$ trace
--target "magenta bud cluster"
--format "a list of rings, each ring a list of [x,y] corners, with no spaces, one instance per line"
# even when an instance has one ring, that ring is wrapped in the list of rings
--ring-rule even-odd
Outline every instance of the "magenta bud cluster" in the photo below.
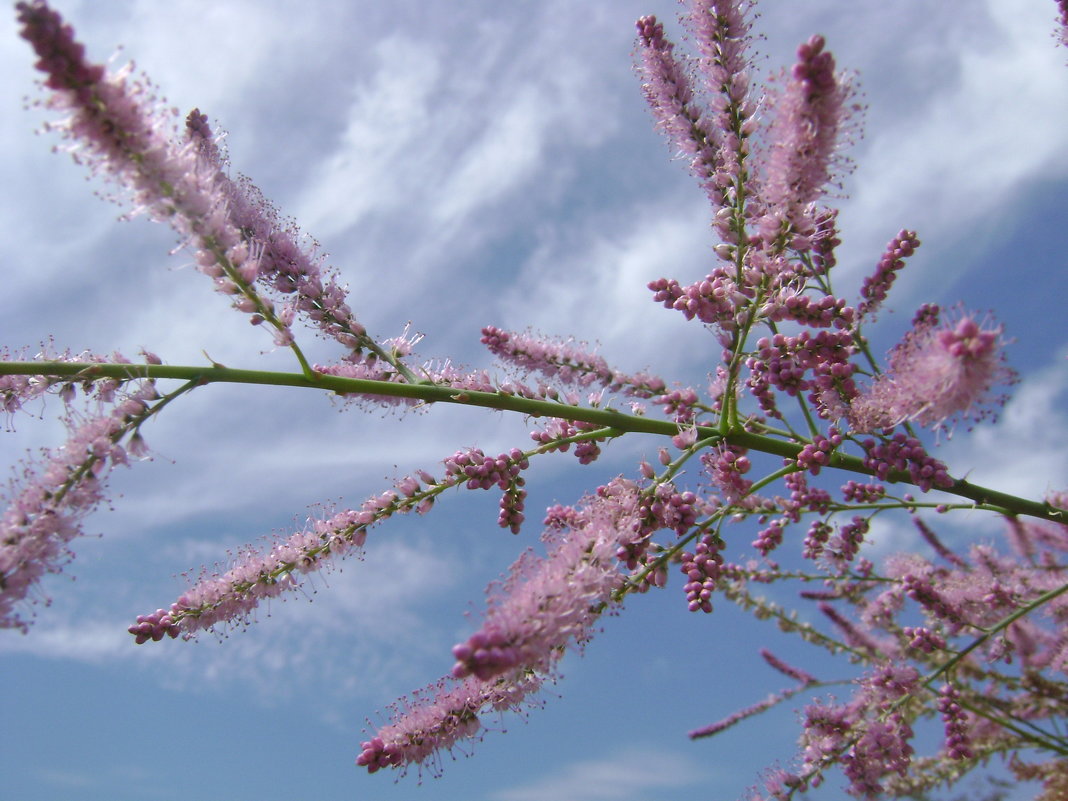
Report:
[[[812,442],[804,445],[796,458],[795,462],[798,467],[814,475],[818,475],[821,469],[829,463],[831,455],[843,442],[845,438],[833,427],[828,430],[828,436],[818,433],[813,436]]]
[[[940,690],[938,707],[945,725],[945,742],[944,746],[950,758],[956,760],[965,760],[973,757],[968,730],[968,719],[967,714],[958,702],[959,694],[953,686],[945,683]]]
[[[681,423],[690,423],[694,418],[695,413],[694,406],[700,401],[697,393],[691,388],[672,390],[653,399],[652,403],[663,407],[664,414],[672,416],[675,421]]]
[[[849,480],[840,488],[844,499],[848,502],[865,503],[873,503],[885,497],[886,493],[886,489],[884,485],[876,483],[863,483],[853,480]]]
[[[509,633],[484,628],[474,634],[465,642],[454,646],[452,652],[457,661],[451,672],[455,678],[465,678],[471,674],[484,681],[513,668],[518,664],[520,653],[509,643]]]
[[[495,486],[506,491],[514,482],[522,470],[528,467],[529,463],[521,450],[514,448],[506,454],[501,454],[495,457],[489,457],[479,448],[459,452],[444,460],[447,476],[466,479],[467,489],[489,489]]]
[[[701,460],[712,483],[723,495],[728,502],[736,502],[747,495],[753,481],[744,477],[751,469],[751,462],[747,455],[747,449],[736,446],[722,445],[701,455]]]
[[[712,535],[705,535],[700,540],[692,553],[684,552],[680,555],[681,571],[688,579],[683,589],[686,595],[689,611],[709,613],[713,611],[711,600],[717,580],[722,573],[723,559],[721,552],[724,544]]]
[[[129,633],[134,635],[136,644],[142,644],[150,640],[158,642],[166,636],[176,638],[181,631],[170,611],[159,609],[153,613],[146,615],[137,615],[136,623],[128,628]]]
[[[841,329],[848,329],[853,326],[856,316],[855,310],[846,303],[845,299],[827,295],[815,297],[807,295],[795,294],[785,296],[770,308],[767,315],[769,319],[775,322],[790,320],[815,328],[826,328],[832,326]]]
[[[860,293],[864,300],[859,307],[860,315],[868,315],[878,309],[886,298],[890,288],[895,280],[897,272],[904,267],[904,260],[913,254],[921,244],[915,232],[903,228],[889,244],[881,257],[874,274],[866,278],[862,286]]]
[[[866,455],[863,463],[881,480],[888,480],[892,471],[907,471],[913,482],[925,492],[933,488],[942,488],[952,486],[953,482],[945,465],[927,453],[919,440],[899,432],[889,440],[879,442],[869,439],[862,442]]]

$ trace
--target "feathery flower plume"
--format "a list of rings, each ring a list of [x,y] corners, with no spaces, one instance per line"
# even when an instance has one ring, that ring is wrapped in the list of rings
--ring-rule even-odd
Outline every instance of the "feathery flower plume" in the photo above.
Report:
[[[690,168],[703,184],[708,184],[718,171],[719,132],[695,100],[691,80],[684,63],[674,56],[674,45],[664,35],[663,25],[653,16],[644,16],[637,21],[638,37],[637,49],[638,61],[636,69],[642,81],[642,89],[660,128],[676,151],[690,159]]]
[[[70,433],[65,445],[55,450],[45,450],[43,464],[27,466],[20,482],[13,482],[6,493],[7,507],[0,519],[0,628],[28,629],[29,622],[15,610],[45,573],[58,573],[74,556],[67,545],[82,533],[82,520],[105,500],[106,477],[115,466],[129,464],[129,457],[141,458],[147,451],[138,428],[155,410],[151,402],[160,398],[152,381],[137,382],[116,395],[117,382],[105,381],[95,388],[87,377],[87,391],[95,391],[99,407],[95,414],[86,415],[68,411],[65,419]],[[38,393],[39,388],[50,384],[44,379],[27,384],[21,401]],[[68,383],[59,391],[68,399],[74,396],[73,383]],[[4,394],[8,400],[16,396],[10,388]],[[124,361],[117,353],[112,359]]]
[[[831,53],[824,50],[825,40],[819,35],[798,47],[798,61],[794,66],[787,84],[773,101],[773,118],[768,134],[771,149],[767,159],[763,196],[767,212],[761,223],[761,231],[769,242],[788,232],[795,247],[815,234],[817,221],[813,204],[824,192],[829,181],[839,139],[850,110],[848,103],[852,90],[847,80],[835,73],[835,62]]]
[[[716,208],[733,204],[737,198],[738,185],[743,178],[743,163],[750,152],[746,140],[755,130],[756,103],[750,98],[749,53],[752,3],[747,0],[690,0],[688,12],[682,16],[683,25],[691,32],[698,55],[696,73],[703,81],[708,100],[708,126],[716,132],[718,146],[715,158],[716,172],[701,182]]]
[[[249,546],[238,554],[235,564],[223,573],[210,574],[204,569],[199,580],[183,593],[168,610],[159,609],[152,613],[138,616],[128,630],[139,644],[184,634],[188,638],[199,630],[210,630],[221,625],[247,622],[250,614],[264,600],[277,597],[300,586],[293,573],[309,573],[327,568],[332,560],[362,546],[369,526],[392,513],[398,502],[396,494],[387,492],[381,498],[369,499],[361,510],[344,510],[327,519],[311,521],[307,527],[276,543],[264,553]]]
[[[46,106],[69,114],[64,121],[47,126],[70,141],[69,149],[75,161],[114,181],[130,193],[134,213],[147,213],[153,220],[169,223],[193,253],[198,269],[213,280],[217,292],[232,298],[232,307],[251,316],[252,323],[268,322],[274,330],[274,344],[295,348],[291,324],[297,310],[307,315],[324,333],[358,352],[364,332],[345,303],[345,293],[332,278],[321,279],[320,259],[298,245],[294,226],[281,224],[274,209],[249,181],[233,182],[226,175],[227,164],[210,135],[205,116],[195,109],[187,119],[183,136],[175,127],[173,110],[167,109],[145,80],[132,77],[132,65],[113,73],[86,61],[84,47],[74,39],[72,28],[42,0],[16,4],[22,34],[39,57],[36,65],[45,75],[44,85],[53,91]],[[278,309],[254,287],[258,279],[285,295],[296,293],[296,299]]]
[[[276,209],[247,177],[232,179],[228,176],[229,162],[213,135],[206,116],[197,108],[186,117],[185,137],[194,148],[202,170],[213,175],[213,188],[226,200],[224,212],[257,257],[247,260],[240,274],[248,282],[257,281],[262,290],[272,290],[288,300],[283,315],[300,314],[316,326],[324,337],[333,339],[357,353],[368,343],[365,329],[355,318],[346,301],[347,291],[338,284],[334,273],[323,270],[323,258],[314,242],[301,240],[305,238],[293,221],[281,219]],[[218,265],[202,264],[201,270],[222,277]],[[253,322],[263,321],[254,317]]]
[[[540,688],[543,679],[535,673],[523,672],[511,677],[484,682],[472,676],[460,682],[446,678],[393,704],[393,721],[379,730],[370,740],[363,742],[355,763],[373,773],[383,768],[392,767],[404,771],[411,765],[422,765],[426,760],[436,758],[439,752],[450,750],[461,741],[481,737],[483,728],[480,716],[490,712],[520,712],[531,703],[526,699]],[[433,772],[441,772],[436,765]]]
[[[485,709],[519,711],[546,678],[551,677],[567,646],[581,646],[591,637],[593,624],[624,580],[617,558],[619,547],[632,544],[639,527],[639,493],[633,483],[618,479],[603,488],[581,510],[547,529],[543,538],[550,546],[549,554],[541,559],[528,551],[517,560],[503,583],[493,585],[483,628],[452,650],[457,662],[450,676],[411,698],[396,702],[392,721],[363,744],[357,763],[373,772],[385,767],[407,768],[480,733],[479,714]]]
[[[955,321],[939,326],[939,310],[936,305],[922,308],[914,320],[913,327],[889,355],[888,372],[876,378],[870,387],[851,401],[847,417],[853,430],[862,433],[888,429],[906,421],[915,421],[926,427],[944,427],[947,420],[960,417],[978,421],[993,414],[992,405],[1001,405],[1005,398],[992,396],[993,387],[1001,383],[1012,383],[1015,379],[1013,372],[1003,364],[1001,327],[985,328],[970,315],[963,314]]]
[[[665,38],[662,25],[653,15],[638,19],[637,71],[642,80],[643,91],[658,124],[678,152],[690,158],[690,167],[717,210],[735,203],[743,173],[743,163],[749,151],[746,139],[754,132],[756,105],[749,99],[748,52],[750,24],[747,17],[752,4],[746,0],[694,0],[681,20],[693,35],[699,56],[691,61],[675,57],[673,44]],[[725,242],[735,242],[738,236],[728,215],[715,218],[714,224]],[[729,258],[728,250],[723,250],[722,255]]]
[[[103,66],[87,63],[83,46],[74,40],[73,30],[42,0],[16,4],[22,34],[40,58],[35,66],[46,74],[45,85],[53,91],[47,107],[69,113],[67,120],[49,125],[71,141],[70,150],[75,160],[116,182],[130,192],[135,212],[146,212],[153,220],[169,222],[194,252],[199,268],[214,279],[217,291],[230,296],[242,295],[254,308],[245,309],[241,299],[234,301],[237,308],[265,316],[271,313],[242,291],[258,271],[257,257],[227,213],[229,199],[216,180],[219,166],[204,162],[193,142],[180,143],[172,120],[173,112],[166,110],[145,81],[133,78],[130,65],[115,73],[108,73]],[[278,323],[276,341],[287,346],[293,340],[286,324]]]
[[[749,20],[754,4],[748,0],[689,0],[687,13],[682,16],[683,23],[692,32],[700,59],[699,66],[711,94],[727,91],[737,101],[744,99],[748,83],[747,71],[750,65],[748,52],[751,24]]]
[[[561,341],[531,334],[506,331],[493,326],[487,326],[482,329],[481,342],[497,357],[528,372],[537,372],[551,379],[584,387],[598,384],[612,391],[621,391],[630,396],[647,397],[664,392],[666,385],[662,378],[645,373],[630,375],[612,369],[602,357],[588,350],[586,344],[569,339]]]
[[[582,510],[578,527],[547,529],[543,537],[551,550],[545,559],[526,552],[512,567],[507,580],[492,587],[486,618],[478,632],[452,650],[457,661],[452,672],[457,679],[472,675],[484,680],[521,668],[547,674],[569,644],[581,645],[590,637],[593,625],[612,595],[624,582],[617,556],[619,549],[633,544],[639,535],[639,494],[634,484],[618,478],[606,487]]]
[[[168,608],[139,616],[129,630],[139,644],[182,634],[189,637],[197,631],[248,622],[250,614],[266,599],[278,597],[301,586],[295,574],[307,574],[331,568],[336,558],[341,558],[363,547],[368,528],[396,514],[414,512],[426,514],[443,491],[461,484],[469,489],[488,489],[496,485],[505,491],[501,504],[500,526],[516,531],[521,523],[525,492],[519,472],[527,466],[526,456],[518,449],[491,459],[478,449],[456,453],[444,460],[445,476],[439,479],[422,470],[398,480],[394,488],[366,499],[359,509],[343,510],[323,519],[309,519],[307,526],[261,551],[251,546],[242,549],[230,569],[212,574],[202,569],[199,579]]]

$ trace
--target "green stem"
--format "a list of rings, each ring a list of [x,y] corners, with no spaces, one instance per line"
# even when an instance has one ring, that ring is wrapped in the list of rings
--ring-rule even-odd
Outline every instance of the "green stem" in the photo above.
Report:
[[[418,399],[428,403],[440,402],[517,412],[534,417],[545,417],[586,422],[628,433],[648,433],[671,437],[679,433],[678,423],[622,413],[618,410],[573,406],[553,401],[522,397],[502,391],[490,392],[461,389],[429,383],[412,383],[340,377],[316,373],[310,378],[302,374],[238,369],[215,365],[209,367],[116,363],[87,363],[56,361],[0,362],[0,375],[33,375],[90,380],[100,378],[127,380],[135,378],[174,379],[201,383],[231,383],[295,387],[331,391],[337,393]],[[976,507],[1008,516],[1024,515],[1055,522],[1065,522],[1065,512],[1046,503],[1028,500],[956,479],[944,492],[974,501]],[[740,427],[733,427],[725,433],[713,426],[697,426],[698,438],[722,438],[729,444],[795,460],[803,447],[799,444],[748,432]],[[825,466],[860,474],[874,475],[860,457],[833,452]],[[892,482],[913,483],[907,471],[893,471],[887,479]]]
[[[929,688],[932,682],[942,675],[948,672],[959,663],[970,653],[996,634],[1002,631],[1016,621],[1032,612],[1036,609],[1068,591],[1068,583],[1048,591],[1005,617],[994,626],[979,636],[963,649],[957,653],[924,679],[923,684]]]
[[[246,281],[226,255],[226,248],[222,247],[212,236],[204,236],[204,244],[214,256],[217,263],[229,280],[233,282],[243,296],[253,303],[258,314],[270,325],[279,332],[285,332],[289,329],[274,313],[273,306],[260,295],[253,285]],[[310,378],[314,376],[314,372],[311,367],[301,349],[294,341],[288,345],[296,357],[304,375]]]

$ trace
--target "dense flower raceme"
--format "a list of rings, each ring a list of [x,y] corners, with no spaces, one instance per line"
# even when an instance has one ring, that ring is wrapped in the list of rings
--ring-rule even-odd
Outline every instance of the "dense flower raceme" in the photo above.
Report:
[[[820,36],[800,44],[795,65],[766,92],[753,82],[752,4],[743,0],[690,0],[684,18],[696,55],[682,55],[653,16],[638,20],[637,68],[656,123],[708,193],[718,244],[707,276],[688,284],[664,277],[649,283],[655,301],[711,328],[715,338],[708,391],[614,368],[583,343],[484,326],[481,341],[509,372],[507,381],[444,361],[412,367],[417,334],[376,341],[357,323],[341,286],[311,244],[244,179],[229,178],[227,160],[204,115],[195,109],[177,130],[146,82],[87,62],[71,31],[43,0],[16,4],[23,35],[35,49],[53,108],[69,115],[53,127],[66,137],[75,158],[129,190],[135,210],[172,223],[201,269],[251,322],[273,327],[276,343],[292,347],[307,386],[330,379],[336,392],[366,405],[472,401],[540,417],[529,452],[515,448],[495,456],[467,447],[444,460],[438,476],[420,470],[354,508],[325,514],[264,548],[244,548],[224,567],[204,572],[173,605],[139,617],[129,630],[138,643],[248,623],[263,600],[285,596],[305,577],[364,547],[368,528],[400,512],[427,513],[450,487],[500,491],[499,526],[518,534],[524,529],[528,458],[569,449],[583,465],[600,457],[602,444],[631,430],[666,435],[670,445],[638,465],[638,481],[614,480],[575,506],[555,506],[546,513],[545,557],[526,552],[492,590],[481,628],[453,649],[453,675],[394,704],[391,720],[366,741],[356,762],[370,771],[436,763],[438,754],[480,736],[487,715],[524,710],[567,650],[585,646],[602,612],[617,608],[624,595],[662,587],[679,571],[687,609],[707,614],[727,600],[861,666],[861,676],[821,680],[766,653],[767,663],[795,684],[691,735],[706,738],[801,693],[849,681],[850,697],[807,701],[797,765],[769,774],[765,793],[780,800],[820,785],[828,768],[840,767],[852,795],[869,798],[930,791],[1003,753],[1018,777],[1045,781],[1047,801],[1065,786],[1068,649],[1062,633],[1068,617],[1067,495],[1054,494],[1043,504],[957,482],[914,426],[939,430],[960,419],[981,419],[1001,402],[997,387],[1013,380],[1001,357],[1001,329],[970,314],[924,307],[882,370],[870,355],[862,328],[884,305],[896,276],[920,245],[916,232],[902,229],[892,238],[854,303],[832,291],[838,216],[822,204],[844,163],[840,152],[856,111],[851,89]],[[69,401],[77,385],[93,395],[94,413],[71,416],[71,439],[11,487],[0,542],[0,621],[25,629],[15,609],[42,573],[58,569],[85,513],[103,499],[102,480],[110,467],[143,448],[138,426],[163,405],[207,378],[204,373],[162,398],[149,380],[61,376],[66,354],[50,358],[56,373],[20,366],[24,374],[0,375],[0,396],[8,415],[47,392]],[[953,550],[940,542],[924,513],[981,508],[1006,516],[1012,552],[988,544]],[[912,552],[877,566],[864,555],[876,518],[908,512],[934,557]],[[297,343],[297,318],[343,348],[334,364],[308,365]],[[802,581],[801,599],[815,603],[815,624],[756,594],[755,587]],[[941,747],[930,757],[916,754],[919,728],[931,718],[941,727]],[[902,483],[949,493],[931,501],[895,490]],[[853,471],[843,484],[827,478],[840,470]],[[745,521],[756,521],[756,533],[737,533]],[[646,419],[647,406],[668,419]]]
[[[249,254],[239,275],[249,283],[256,279],[260,287],[271,289],[287,300],[281,312],[281,319],[288,320],[297,313],[311,321],[324,336],[334,339],[352,350],[351,358],[356,358],[363,347],[369,344],[365,330],[355,319],[346,299],[347,291],[338,284],[335,276],[324,269],[314,242],[303,242],[299,229],[292,222],[280,219],[277,211],[248,178],[230,180],[226,159],[208,124],[206,115],[195,109],[186,118],[186,139],[195,151],[204,171],[213,174],[212,182],[214,190],[225,199],[221,209],[240,233]],[[218,280],[227,278],[221,266],[209,257],[199,259],[201,270]],[[253,314],[254,324],[262,321],[255,299],[247,297],[238,302],[242,310]]]
[[[252,324],[270,323],[276,345],[295,347],[292,322],[300,314],[324,335],[346,346],[348,361],[389,362],[410,381],[415,377],[389,352],[370,339],[347,305],[346,291],[323,265],[315,243],[304,238],[293,222],[284,220],[247,177],[232,181],[224,153],[214,139],[205,115],[195,108],[180,129],[174,125],[174,111],[167,109],[148,82],[134,76],[129,66],[114,73],[85,60],[84,47],[74,40],[72,30],[46,2],[17,3],[22,36],[34,47],[51,93],[47,107],[69,113],[65,121],[48,126],[70,141],[69,149],[76,161],[113,180],[128,192],[135,213],[146,213],[156,220],[169,222],[192,252],[198,269],[213,280],[215,290],[232,299],[233,308],[249,315]],[[278,295],[277,305],[266,293]]]
[[[1011,554],[980,544],[959,555],[939,542],[928,528],[924,533],[939,555],[936,561],[909,553],[890,559],[885,577],[842,576],[828,583],[827,591],[807,593],[842,632],[854,658],[871,666],[848,701],[820,700],[805,707],[799,770],[773,774],[766,785],[772,799],[818,785],[828,764],[842,765],[852,795],[871,798],[928,792],[944,783],[952,771],[964,772],[991,754],[1012,750],[1019,729],[998,725],[1007,716],[1025,719],[1034,737],[1056,754],[1060,749],[1056,729],[1068,701],[1068,644],[1062,635],[1068,619],[1068,526],[1015,521],[1010,527]],[[933,706],[945,726],[939,758],[914,758],[913,730]],[[714,734],[819,682],[799,675],[801,685],[690,736]],[[751,595],[741,580],[729,590],[765,615],[779,615],[779,609]],[[839,647],[797,620],[782,620],[811,642],[833,649]],[[1058,776],[1055,758],[1043,763],[1043,772]],[[1021,763],[1017,772],[1022,778],[1037,766]],[[772,572],[761,576],[763,583],[782,579]],[[855,616],[838,609],[841,605],[854,606]],[[1053,791],[1041,797],[1050,801],[1060,797]],[[1047,566],[1036,574],[1035,563]],[[1024,617],[1022,610],[1038,611]]]
[[[581,646],[589,637],[597,618],[625,581],[617,558],[620,548],[631,545],[641,536],[640,501],[636,484],[617,479],[565,518],[553,516],[543,538],[549,552],[542,558],[529,551],[518,559],[503,582],[490,588],[490,603],[482,628],[452,650],[457,660],[451,676],[411,699],[404,699],[396,705],[393,720],[363,744],[357,763],[372,772],[384,767],[406,768],[481,732],[479,715],[483,710],[516,709],[554,673],[555,665],[569,646]]]
[[[888,357],[888,372],[875,379],[869,389],[851,401],[848,415],[853,431],[865,432],[892,428],[907,420],[914,420],[924,426],[936,427],[955,417],[968,417],[977,421],[990,415],[994,404],[1001,400],[993,395],[995,385],[1013,382],[1013,372],[1004,366],[1000,345],[1001,327],[985,328],[968,314],[939,326],[940,309],[931,305],[918,312],[912,329]]]
[[[522,520],[524,492],[520,472],[528,466],[527,455],[517,449],[491,458],[478,449],[457,452],[444,460],[445,475],[438,479],[422,469],[397,481],[395,487],[365,500],[359,509],[342,510],[324,518],[309,519],[307,526],[261,551],[250,545],[240,551],[229,568],[212,572],[203,569],[196,582],[168,608],[139,616],[129,630],[139,644],[216,628],[249,622],[249,615],[265,600],[279,596],[300,586],[296,576],[330,568],[336,559],[363,548],[368,528],[398,513],[428,513],[441,493],[454,486],[465,486],[469,489],[489,489],[496,486],[503,490],[500,526],[517,529]]]
[[[851,91],[849,82],[835,71],[835,60],[826,50],[823,37],[815,36],[798,48],[798,60],[773,105],[774,118],[769,131],[770,151],[767,158],[763,199],[767,212],[761,223],[762,236],[770,240],[784,234],[792,237],[794,246],[802,246],[816,233],[818,220],[814,203],[825,191],[832,177],[831,169],[839,147],[839,138],[851,112],[857,111],[856,106],[849,106]]]
[[[542,686],[544,678],[532,673],[521,673],[514,676],[484,682],[472,676],[460,682],[446,678],[393,704],[393,721],[379,730],[370,740],[363,742],[355,763],[373,773],[383,768],[392,767],[403,770],[412,765],[422,766],[427,761],[433,762],[441,751],[449,750],[464,741],[479,737],[484,731],[482,719],[488,713],[521,712],[532,704],[530,697]]]
[[[145,212],[155,220],[168,221],[193,251],[199,268],[214,279],[218,292],[235,297],[234,306],[261,316],[269,315],[277,328],[276,341],[287,346],[293,339],[287,323],[274,315],[248,288],[259,273],[262,244],[248,242],[231,210],[235,194],[229,181],[219,179],[222,165],[211,156],[219,152],[203,147],[199,115],[191,117],[189,138],[181,138],[173,123],[173,112],[165,109],[148,83],[133,76],[131,66],[112,74],[85,60],[84,47],[73,39],[73,30],[43,2],[17,3],[21,33],[39,57],[37,66],[46,76],[45,85],[52,90],[47,107],[69,114],[63,122],[49,125],[71,142],[70,150],[75,160],[115,181],[130,194],[134,212]]]
[[[82,519],[106,499],[105,487],[108,474],[114,467],[145,456],[148,452],[139,430],[141,425],[162,403],[153,381],[94,380],[90,371],[66,380],[44,376],[0,376],[0,401],[9,415],[48,394],[60,396],[66,409],[65,422],[70,435],[64,445],[53,450],[44,449],[40,459],[26,464],[21,475],[12,481],[4,494],[8,506],[0,519],[0,628],[27,629],[29,622],[18,612],[17,605],[26,600],[44,574],[58,572],[73,555],[68,544],[82,533]],[[40,360],[76,362],[126,362],[118,352],[108,357],[66,353],[39,355]],[[87,409],[76,407],[79,385],[87,399]]]
[[[621,586],[623,578],[617,567],[617,553],[642,539],[639,496],[634,486],[621,481],[607,487],[564,527],[549,527],[544,538],[551,551],[549,557],[541,560],[527,553],[514,565],[508,579],[493,592],[483,628],[452,650],[457,661],[452,673],[457,679],[473,675],[484,681],[520,667],[546,674],[568,642],[585,642],[601,605]]]

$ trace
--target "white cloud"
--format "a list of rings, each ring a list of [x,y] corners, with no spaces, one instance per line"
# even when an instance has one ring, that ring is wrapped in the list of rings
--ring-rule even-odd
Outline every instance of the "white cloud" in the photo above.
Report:
[[[544,156],[543,130],[548,116],[551,121],[555,115],[546,115],[545,110],[551,107],[551,99],[528,86],[508,100],[506,107],[495,112],[484,130],[462,156],[456,172],[448,177],[438,203],[431,213],[443,224],[453,223],[467,216],[480,206],[491,205],[532,177]]]
[[[707,206],[703,203],[665,201],[657,206],[642,202],[625,209],[586,219],[576,226],[563,226],[559,233],[546,232],[542,245],[523,266],[520,279],[499,300],[501,323],[507,328],[512,321],[522,321],[539,332],[552,336],[595,337],[612,365],[627,372],[649,367],[670,382],[680,369],[703,363],[709,371],[719,355],[719,347],[698,322],[688,322],[677,312],[666,310],[654,302],[646,283],[660,277],[671,277],[687,283],[708,271],[711,257]]]
[[[887,74],[863,74],[860,80],[874,90],[898,77],[900,64],[914,50],[932,49],[938,53],[924,78],[888,118],[884,108],[879,127],[868,130],[851,194],[841,218],[846,237],[842,264],[871,270],[883,245],[902,227],[916,228],[940,259],[938,269],[924,272],[923,289],[929,295],[934,285],[954,279],[968,261],[951,259],[944,252],[975,226],[993,227],[1034,178],[1050,179],[1068,174],[1068,159],[1060,133],[1068,124],[1068,109],[1059,101],[1068,89],[1068,70],[1064,66],[1064,50],[1052,45],[1052,17],[1042,4],[992,1],[962,33],[935,25],[912,26],[903,44],[908,52],[893,48],[894,62],[875,65]],[[954,47],[945,47],[947,36]]]
[[[673,753],[650,748],[634,748],[605,758],[583,760],[546,770],[544,778],[532,784],[501,790],[491,794],[493,801],[595,801],[636,801],[654,796],[659,791],[688,786],[707,779],[707,775],[690,760]]]
[[[374,72],[359,83],[347,116],[347,124],[335,151],[326,156],[315,169],[310,186],[298,204],[298,213],[303,225],[318,236],[326,237],[358,223],[372,211],[381,214],[396,210],[398,204],[409,202],[418,176],[425,173],[437,137],[423,139],[426,132],[432,128],[429,104],[441,78],[440,59],[429,44],[396,34],[378,43],[373,48],[376,64]]]
[[[980,425],[947,443],[938,455],[957,469],[968,469],[968,481],[1039,501],[1049,490],[1068,490],[1068,364],[1062,354],[1055,363],[1044,370],[1028,376],[1016,387],[996,423]]]
[[[130,647],[131,637],[118,622],[98,622],[78,624],[80,625],[38,627],[29,634],[22,636],[8,634],[0,640],[0,652],[30,654],[50,659],[71,660],[89,664],[100,665],[124,657],[132,651]]]
[[[426,663],[439,663],[443,673],[450,666],[448,634],[429,627],[426,608],[464,578],[465,564],[453,554],[415,542],[371,541],[363,560],[348,559],[322,574],[305,577],[301,590],[265,604],[253,613],[253,625],[224,635],[221,641],[210,633],[199,632],[196,643],[168,640],[136,646],[126,629],[134,620],[124,619],[115,598],[80,595],[76,603],[64,593],[52,609],[42,609],[41,619],[26,637],[10,634],[0,639],[0,653],[31,654],[45,659],[113,667],[130,663],[152,671],[166,687],[215,692],[241,686],[243,692],[266,699],[295,695],[310,683],[328,683],[333,697],[358,697],[380,702],[426,682]],[[217,557],[210,544],[201,541],[199,551]],[[161,596],[155,601],[165,607],[171,599]],[[196,541],[182,546],[189,556]],[[96,619],[87,621],[90,606]],[[54,580],[47,589],[59,590]]]

